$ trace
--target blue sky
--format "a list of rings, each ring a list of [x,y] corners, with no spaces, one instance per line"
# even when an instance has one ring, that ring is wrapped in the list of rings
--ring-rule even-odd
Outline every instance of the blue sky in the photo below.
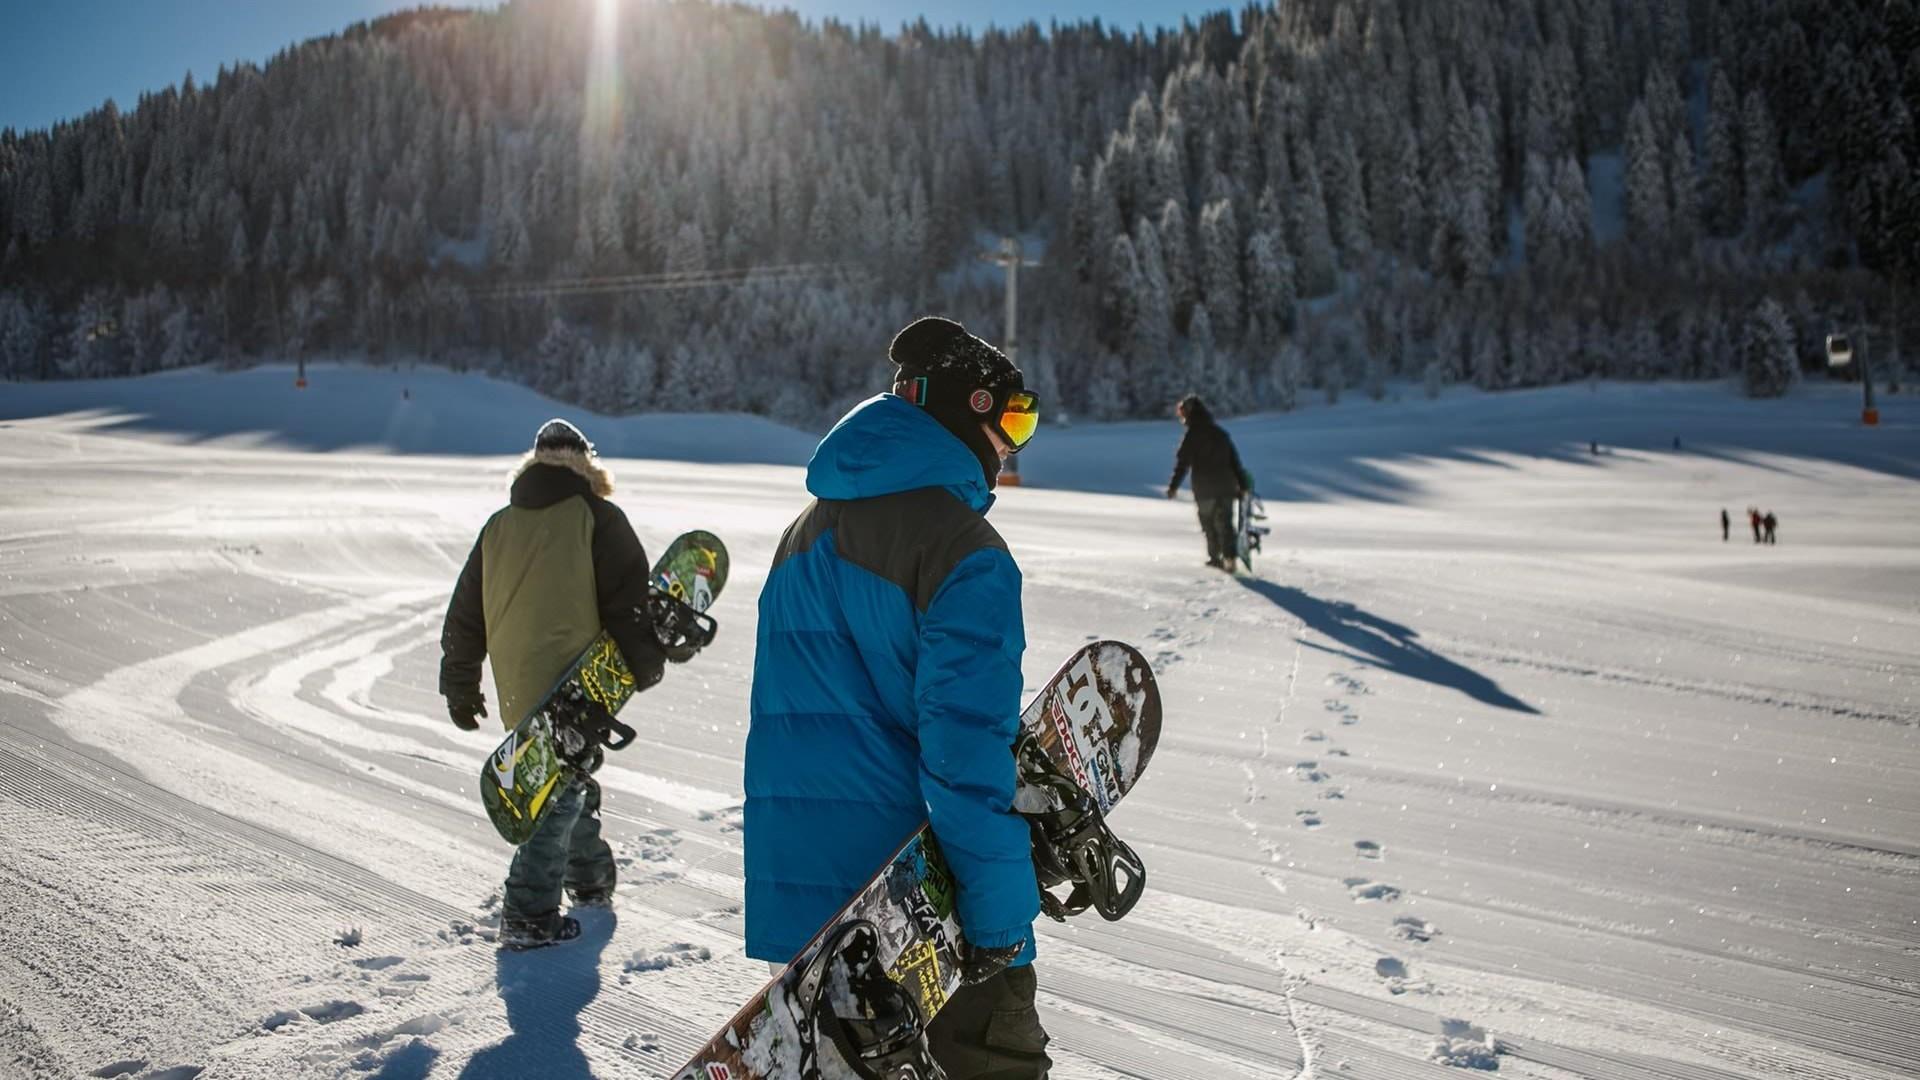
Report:
[[[211,81],[221,64],[240,60],[265,61],[282,47],[394,10],[418,6],[417,0],[21,0],[0,17],[0,128],[33,129],[85,113],[111,96],[124,110],[133,108],[140,93],[176,83],[190,70],[198,81]],[[1010,24],[1029,19],[1070,21],[1095,17],[1126,27],[1178,22],[1182,15],[1239,6],[1222,0],[1050,0],[1046,4],[1013,0],[792,0],[783,4],[814,20],[829,16],[893,27],[922,15],[937,26]],[[496,6],[491,3],[458,3],[462,6]]]

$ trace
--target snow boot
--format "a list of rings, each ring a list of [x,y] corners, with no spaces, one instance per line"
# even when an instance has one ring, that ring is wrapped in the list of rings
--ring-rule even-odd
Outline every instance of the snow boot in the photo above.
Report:
[[[614,890],[610,887],[582,890],[568,890],[568,895],[573,908],[611,909],[614,905]]]
[[[498,939],[499,947],[513,951],[525,951],[572,940],[580,936],[581,924],[573,917],[557,915],[542,919],[509,919],[502,923]]]

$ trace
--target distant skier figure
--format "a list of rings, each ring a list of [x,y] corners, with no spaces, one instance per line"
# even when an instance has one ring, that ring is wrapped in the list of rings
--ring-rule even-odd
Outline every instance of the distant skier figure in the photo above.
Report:
[[[481,663],[490,657],[502,724],[511,731],[604,627],[610,633],[641,690],[660,681],[664,659],[646,608],[651,563],[624,513],[608,499],[614,483],[581,431],[563,419],[544,424],[514,474],[509,504],[487,520],[459,577],[444,621],[439,686],[455,726],[472,732],[487,712],[480,686]],[[579,922],[559,912],[564,887],[576,907],[611,905],[617,871],[610,847],[600,834],[601,791],[586,769],[576,782],[553,794],[553,808],[534,836],[516,850],[505,885],[499,942],[507,948],[532,948],[578,937]]]
[[[1196,509],[1206,541],[1209,567],[1231,571],[1237,553],[1233,515],[1235,503],[1247,489],[1246,474],[1231,438],[1215,421],[1198,395],[1187,395],[1176,406],[1176,415],[1187,428],[1176,453],[1175,467],[1165,494],[1174,499],[1183,480],[1191,469]]]
[[[957,910],[969,944],[961,988],[926,1030],[930,1055],[952,1076],[1043,1080],[1051,1065],[1035,1002],[1032,935],[1039,899],[1029,826],[1013,809],[1024,639],[1020,573],[1002,537],[984,520],[1002,466],[1037,430],[1038,402],[1006,355],[947,319],[923,317],[897,334],[888,353],[898,367],[892,390],[855,406],[822,440],[808,465],[806,488],[815,498],[783,535],[761,594],[744,775],[745,952],[774,965],[786,964],[922,823],[930,822],[955,877]]]
[[[1726,509],[1722,508],[1720,515],[1720,521],[1722,528],[1723,538],[1723,542],[1729,541],[1730,533],[1730,515]]]
[[[1769,509],[1762,519],[1762,523],[1764,531],[1765,543],[1771,545],[1776,542],[1776,535],[1777,519],[1775,514]]]
[[[1762,516],[1757,508],[1749,507],[1748,512],[1754,543],[1762,543]]]

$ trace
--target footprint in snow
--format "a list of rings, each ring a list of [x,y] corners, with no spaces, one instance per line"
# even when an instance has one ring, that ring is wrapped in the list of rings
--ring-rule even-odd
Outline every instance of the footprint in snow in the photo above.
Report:
[[[1329,676],[1326,681],[1328,685],[1336,687],[1346,693],[1356,695],[1365,695],[1371,692],[1367,684],[1352,676],[1342,673],[1336,673]]]
[[[619,847],[615,860],[617,866],[623,869],[633,866],[636,862],[655,863],[671,860],[680,841],[672,828],[659,828],[640,835],[630,842],[623,842]]]
[[[1382,858],[1383,850],[1378,843],[1368,840],[1359,840],[1354,842],[1354,847],[1357,855],[1362,858],[1377,860]]]
[[[1419,943],[1429,942],[1440,933],[1433,924],[1417,916],[1406,915],[1395,918],[1390,930],[1392,935],[1403,940]]]
[[[699,820],[705,822],[719,822],[722,832],[737,831],[743,827],[744,817],[744,804],[735,804],[715,810],[702,811],[697,815]]]
[[[1397,887],[1388,884],[1373,882],[1366,878],[1344,878],[1344,883],[1348,888],[1353,899],[1358,902],[1378,901],[1383,902],[1390,902],[1398,900],[1402,891]]]
[[[140,1080],[191,1080],[204,1072],[206,1067],[197,1065],[181,1065],[158,1070],[145,1074]]]
[[[1308,810],[1296,810],[1295,814],[1300,823],[1307,828],[1312,829],[1321,827],[1323,823],[1321,818],[1316,811]]]
[[[1343,748],[1334,747],[1327,750],[1328,755],[1334,757],[1351,757],[1350,752]]]
[[[638,950],[632,953],[622,966],[626,973],[663,971],[669,968],[702,963],[711,959],[711,953],[708,948],[687,943],[674,943],[657,950]]]
[[[1327,737],[1323,730],[1314,729],[1303,732],[1299,741],[1316,743],[1326,741]]]
[[[381,971],[405,962],[401,956],[380,956],[359,959],[352,961],[353,965],[367,971]]]
[[[276,1031],[305,1017],[319,1024],[326,1024],[360,1015],[366,1010],[357,1002],[336,1000],[312,1006],[275,1012],[261,1021],[261,1028],[270,1031]]]
[[[1352,713],[1352,706],[1337,698],[1323,699],[1323,707],[1325,711],[1340,714]]]
[[[1494,1071],[1499,1069],[1498,1056],[1502,1049],[1497,1040],[1478,1026],[1461,1019],[1442,1019],[1440,1036],[1430,1047],[1428,1060],[1446,1066]]]
[[[1289,770],[1296,778],[1304,782],[1319,783],[1331,778],[1330,774],[1325,772],[1318,767],[1318,762],[1313,760],[1305,760],[1296,763]]]
[[[1396,995],[1404,994],[1407,990],[1410,976],[1407,966],[1400,959],[1388,956],[1378,959],[1375,964],[1375,973],[1384,980],[1389,993]]]
[[[651,1054],[659,1051],[659,1034],[652,1032],[643,1032],[629,1035],[622,1045],[624,1049],[630,1052]]]

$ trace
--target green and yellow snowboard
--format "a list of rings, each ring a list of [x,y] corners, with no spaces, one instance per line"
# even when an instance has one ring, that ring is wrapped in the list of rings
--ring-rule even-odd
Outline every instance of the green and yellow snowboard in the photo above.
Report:
[[[635,691],[635,679],[610,635],[603,630],[585,649],[542,700],[507,736],[480,769],[481,798],[498,833],[511,844],[523,844],[535,833],[555,793],[601,748],[623,749],[637,734],[615,716]],[[711,640],[717,626],[705,611],[718,596],[727,578],[729,562],[724,544],[710,532],[693,531],[676,538],[653,566],[648,610],[663,650],[671,659],[684,660]]]

